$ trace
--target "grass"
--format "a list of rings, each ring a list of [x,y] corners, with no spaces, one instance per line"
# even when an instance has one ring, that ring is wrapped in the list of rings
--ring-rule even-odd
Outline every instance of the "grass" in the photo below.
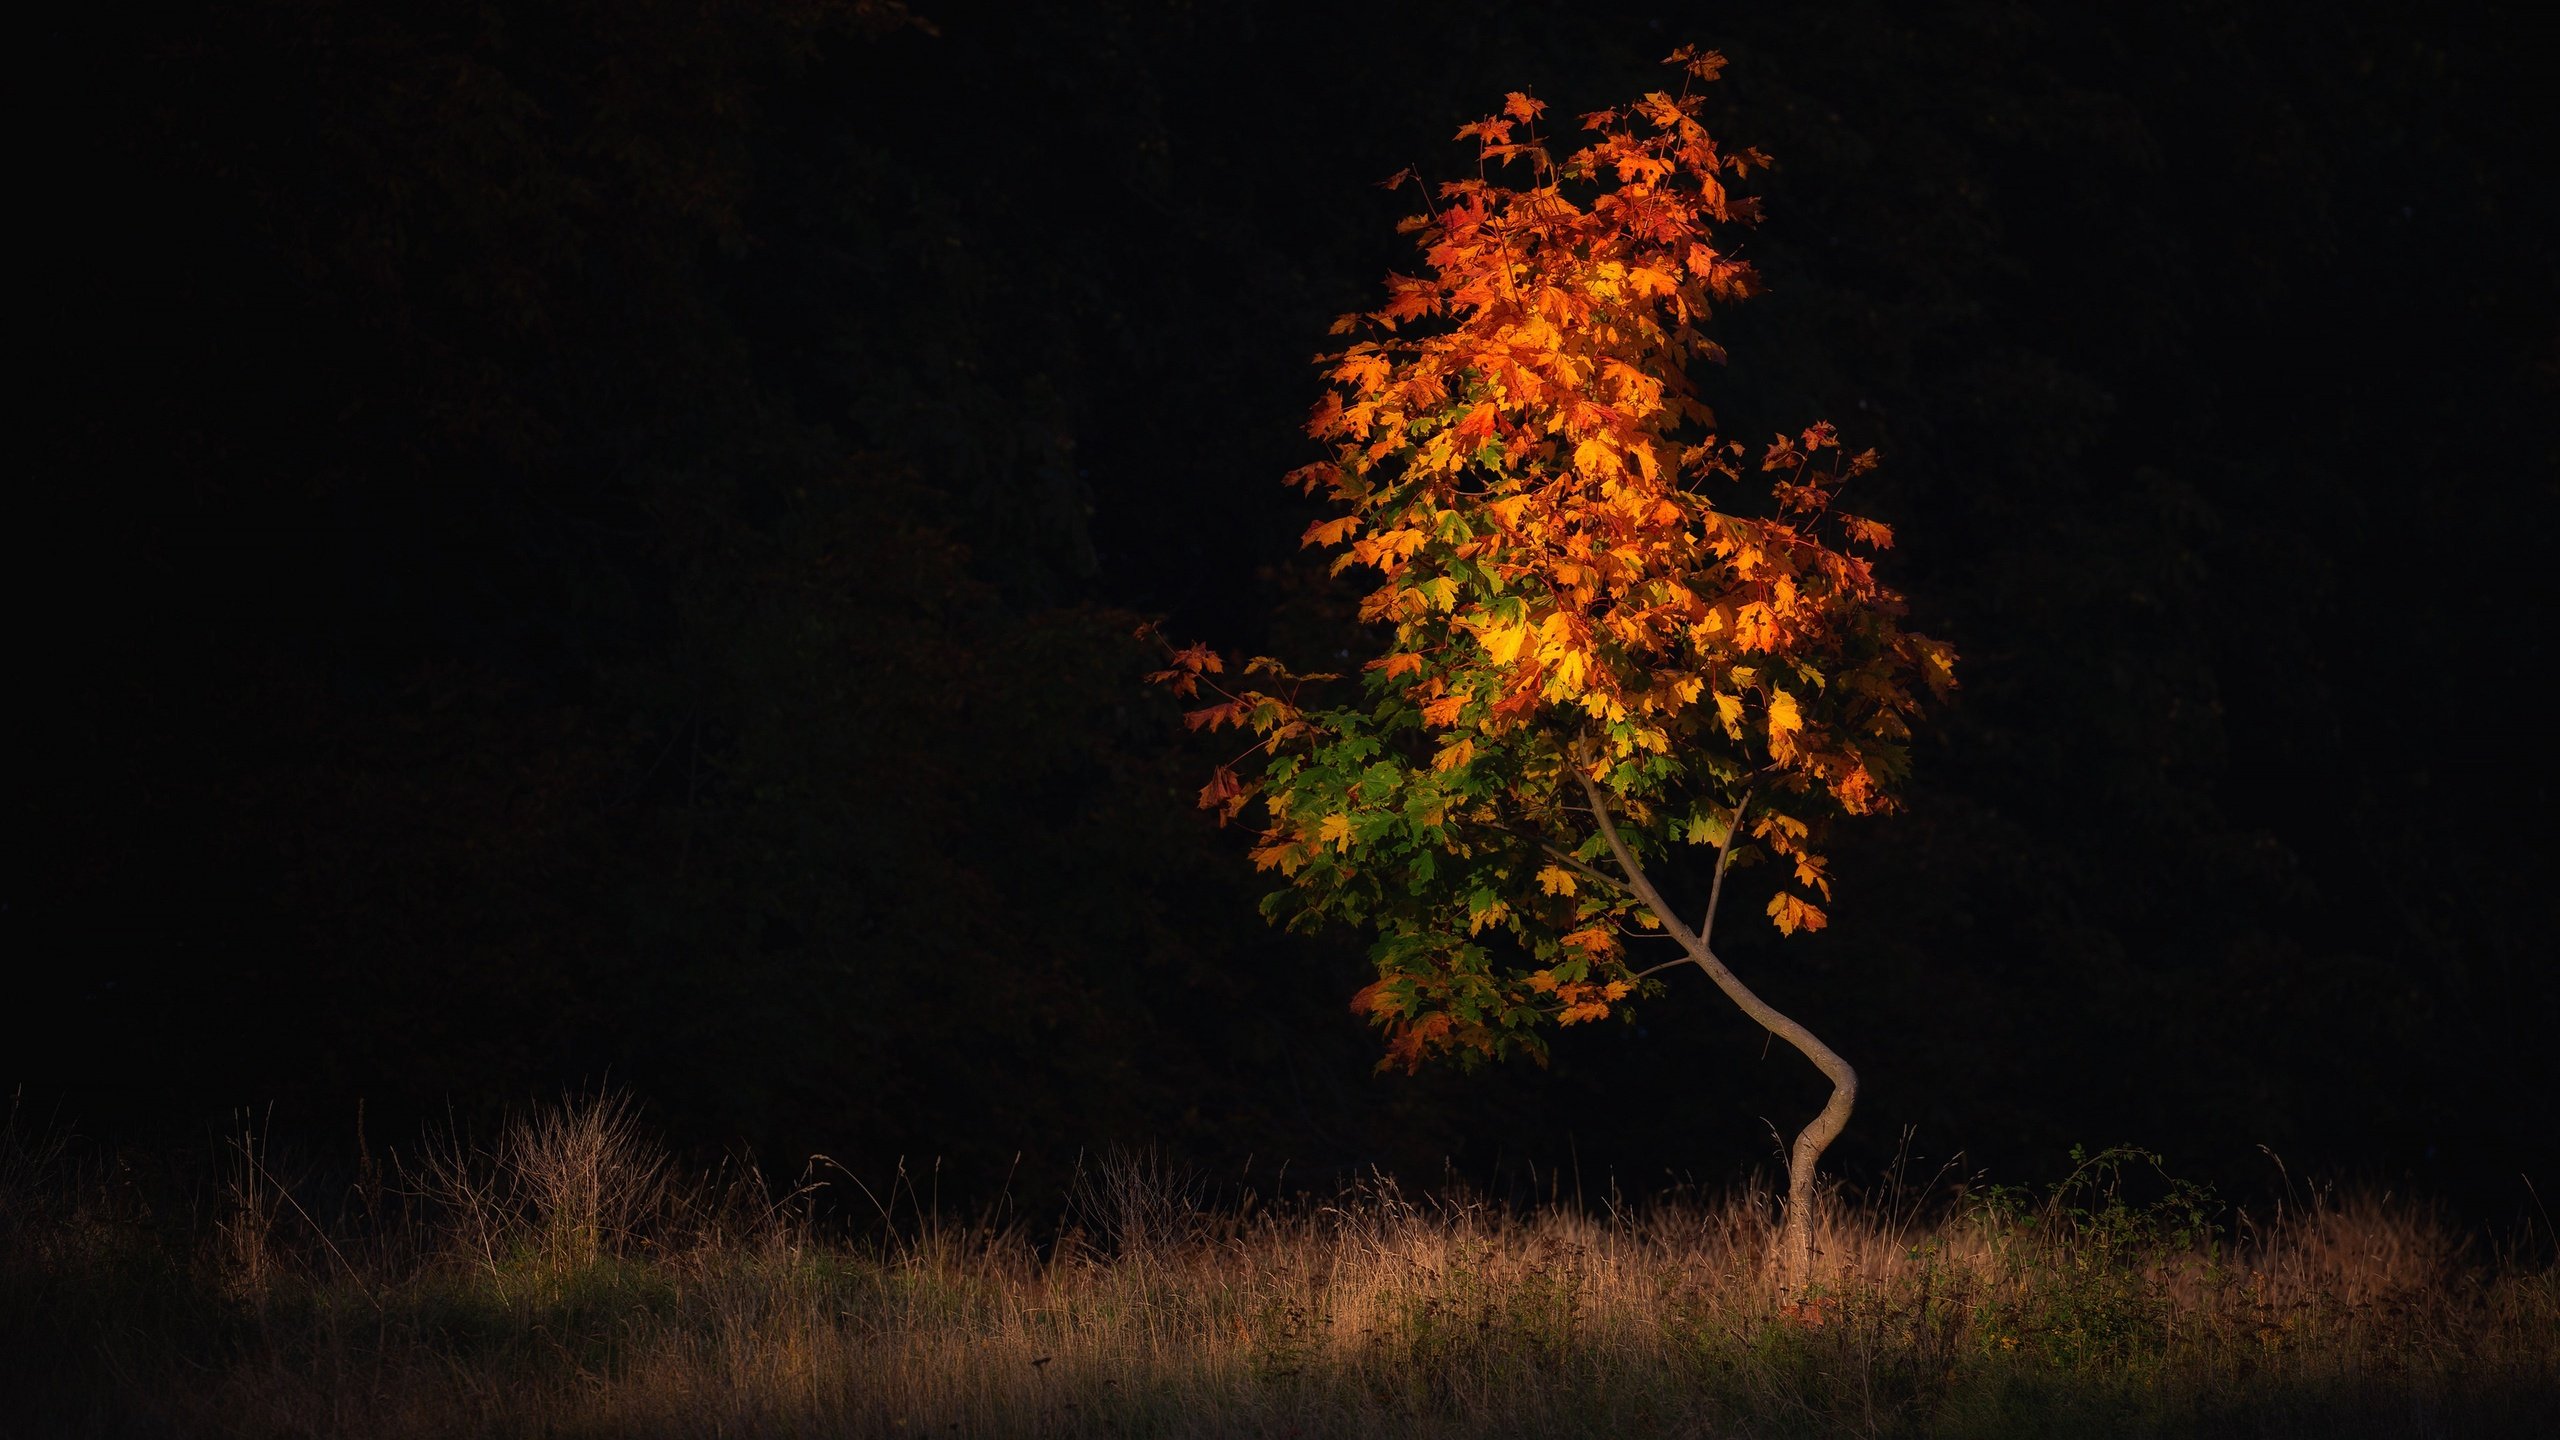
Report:
[[[1087,1176],[1057,1232],[917,1221],[864,1236],[816,1220],[808,1189],[776,1196],[750,1174],[681,1180],[625,1106],[607,1099],[529,1114],[484,1148],[445,1143],[410,1161],[362,1165],[352,1186],[289,1183],[252,1132],[237,1136],[201,1206],[172,1206],[115,1163],[78,1164],[21,1134],[0,1149],[0,1418],[6,1434],[297,1436],[2292,1436],[2542,1436],[2560,1413],[2560,1280],[2547,1258],[2475,1253],[2422,1210],[2370,1198],[2322,1199],[2260,1224],[2231,1220],[2136,1151],[2100,1154],[2051,1191],[1973,1190],[1825,1209],[1822,1284],[1808,1302],[1781,1305],[1761,1271],[1775,1219],[1765,1193],[1590,1213],[1408,1198],[1386,1180],[1276,1206],[1242,1193],[1221,1200],[1141,1159],[1114,1160]]]

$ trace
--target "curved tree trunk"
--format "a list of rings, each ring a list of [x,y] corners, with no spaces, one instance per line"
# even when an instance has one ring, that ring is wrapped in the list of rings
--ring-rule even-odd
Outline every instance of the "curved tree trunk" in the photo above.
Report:
[[[1719,852],[1713,890],[1702,927],[1693,931],[1663,899],[1617,830],[1600,787],[1585,774],[1581,780],[1602,835],[1629,886],[1697,966],[1749,1017],[1805,1055],[1832,1082],[1833,1090],[1822,1111],[1797,1135],[1789,1154],[1789,1184],[1776,1257],[1781,1286],[1790,1294],[1801,1293],[1813,1280],[1815,1183],[1819,1159],[1847,1125],[1859,1086],[1856,1072],[1843,1058],[1800,1023],[1772,1007],[1739,979],[1715,954],[1708,941],[1721,892],[1725,865],[1744,811],[1739,806]]]

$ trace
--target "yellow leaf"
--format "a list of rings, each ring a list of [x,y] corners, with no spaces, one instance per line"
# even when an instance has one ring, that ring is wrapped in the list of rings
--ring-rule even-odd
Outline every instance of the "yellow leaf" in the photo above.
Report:
[[[1700,810],[1693,812],[1687,823],[1685,837],[1689,843],[1721,846],[1725,844],[1731,828],[1728,818],[1723,813]]]
[[[1523,645],[1532,633],[1526,623],[1490,629],[1482,633],[1482,639],[1490,659],[1497,665],[1509,665],[1513,663]]]
[[[1574,453],[1573,461],[1575,469],[1594,478],[1606,478],[1618,474],[1623,466],[1616,449],[1597,436],[1581,441]]]
[[[1809,830],[1803,821],[1781,812],[1771,811],[1762,814],[1755,821],[1752,834],[1772,842],[1800,840],[1807,836]],[[1781,844],[1780,849],[1790,848]]]
[[[1775,644],[1775,615],[1773,610],[1763,602],[1753,601],[1745,604],[1738,610],[1735,625],[1735,642],[1743,650],[1768,650]]]
[[[1319,843],[1333,843],[1339,849],[1347,851],[1351,835],[1351,825],[1346,815],[1334,814],[1326,817],[1322,820],[1319,831]]]
[[[1463,767],[1471,761],[1473,753],[1472,738],[1461,736],[1440,749],[1434,757],[1432,768],[1436,774]]]
[[[1545,894],[1570,896],[1577,892],[1577,880],[1574,874],[1565,868],[1551,864],[1541,869],[1537,876]]]
[[[1549,674],[1544,692],[1551,698],[1571,698],[1581,692],[1587,668],[1585,653],[1578,649],[1567,651],[1557,658]]]
[[[1768,708],[1768,728],[1772,737],[1801,730],[1802,723],[1796,700],[1788,692],[1773,689]]]
[[[1830,893],[1829,882],[1823,872],[1824,860],[1820,856],[1800,852],[1794,859],[1795,876],[1798,883],[1828,898]]]

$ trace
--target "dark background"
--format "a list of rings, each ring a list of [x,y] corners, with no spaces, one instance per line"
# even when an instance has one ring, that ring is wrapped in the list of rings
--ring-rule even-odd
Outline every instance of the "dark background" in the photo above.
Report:
[[[1528,87],[1568,116],[1659,85],[1674,44],[1722,47],[1717,132],[1779,157],[1750,255],[1771,293],[1717,321],[1735,359],[1709,396],[1745,438],[1827,417],[1888,461],[1866,504],[1903,537],[1889,572],[1963,656],[1963,691],[1925,743],[1908,813],[1840,836],[1835,927],[1791,942],[1737,924],[1736,964],[1860,1065],[1867,1091],[1836,1168],[1872,1177],[1901,1140],[2017,1178],[2049,1173],[2069,1144],[2140,1143],[2240,1195],[2276,1181],[2264,1157],[2503,1214],[2560,1178],[2549,677],[2560,458],[2551,88],[2517,6],[2128,4],[922,3],[934,33],[818,0],[251,1],[36,21],[17,235],[24,455],[10,494],[0,1082],[96,1133],[171,1144],[248,1105],[334,1145],[363,1105],[377,1137],[609,1078],[691,1149],[943,1165],[944,1198],[1053,1185],[1084,1147],[1152,1143],[1186,1164],[1455,1172],[1484,1184],[1721,1182],[1766,1159],[1820,1099],[1817,1077],[1700,986],[1558,1044],[1554,1068],[1374,1076],[1375,1039],[1347,1010],[1362,943],[1267,932],[1240,842],[1189,807],[1209,758],[1143,684],[1135,623],[1313,662],[1364,642],[1295,538],[1313,512],[1285,489],[1327,324],[1404,259],[1387,172],[1462,173],[1454,127]]]

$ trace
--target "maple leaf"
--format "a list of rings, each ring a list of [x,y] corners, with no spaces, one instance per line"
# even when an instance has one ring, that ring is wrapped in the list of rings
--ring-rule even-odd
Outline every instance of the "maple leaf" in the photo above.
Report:
[[[1481,636],[1487,656],[1498,666],[1507,666],[1513,663],[1532,632],[1526,624],[1493,627]]]
[[[1689,74],[1703,81],[1712,81],[1716,79],[1728,62],[1720,52],[1708,51],[1687,59],[1684,67]],[[1757,151],[1749,152],[1756,156]]]
[[[1306,427],[1310,434],[1321,436],[1335,434],[1343,424],[1344,404],[1339,392],[1328,390],[1319,399],[1313,408]]]
[[[1851,541],[1878,550],[1889,549],[1893,543],[1893,531],[1883,523],[1861,517],[1843,515],[1841,519],[1844,532]]]
[[[1469,454],[1494,437],[1499,411],[1491,401],[1475,404],[1449,431],[1453,442],[1460,451]]]
[[[1231,768],[1223,765],[1214,769],[1211,780],[1199,792],[1198,803],[1201,808],[1218,811],[1221,826],[1241,809],[1251,793]]]
[[[1576,893],[1577,879],[1572,872],[1556,865],[1548,865],[1541,869],[1536,877],[1546,895],[1570,896]]]
[[[1184,717],[1187,728],[1195,730],[1206,729],[1213,730],[1226,725],[1245,726],[1255,710],[1255,701],[1251,698],[1235,698],[1219,704],[1200,708],[1186,713]]]
[[[1810,932],[1822,929],[1828,922],[1827,917],[1821,909],[1788,892],[1780,891],[1769,903],[1766,910],[1782,933],[1793,934],[1799,929]]]
[[[1765,651],[1773,648],[1776,642],[1775,611],[1765,602],[1751,601],[1737,609],[1733,630],[1734,643],[1743,651]]]
[[[1810,854],[1800,854],[1794,857],[1794,873],[1798,883],[1821,894],[1828,899],[1830,892],[1829,882],[1824,873],[1824,862],[1821,857]]]
[[[1772,690],[1767,709],[1767,728],[1772,736],[1797,732],[1803,728],[1802,717],[1796,698],[1785,690]]]
[[[1586,475],[1601,477],[1616,475],[1623,468],[1616,448],[1600,437],[1595,436],[1581,442],[1576,448],[1573,459],[1575,469]]]
[[[1301,546],[1313,546],[1338,544],[1353,534],[1361,525],[1361,517],[1355,513],[1311,524],[1302,535]]]
[[[1618,947],[1618,941],[1610,931],[1596,926],[1588,926],[1559,937],[1558,943],[1568,948],[1578,949],[1595,958],[1613,954]]]

